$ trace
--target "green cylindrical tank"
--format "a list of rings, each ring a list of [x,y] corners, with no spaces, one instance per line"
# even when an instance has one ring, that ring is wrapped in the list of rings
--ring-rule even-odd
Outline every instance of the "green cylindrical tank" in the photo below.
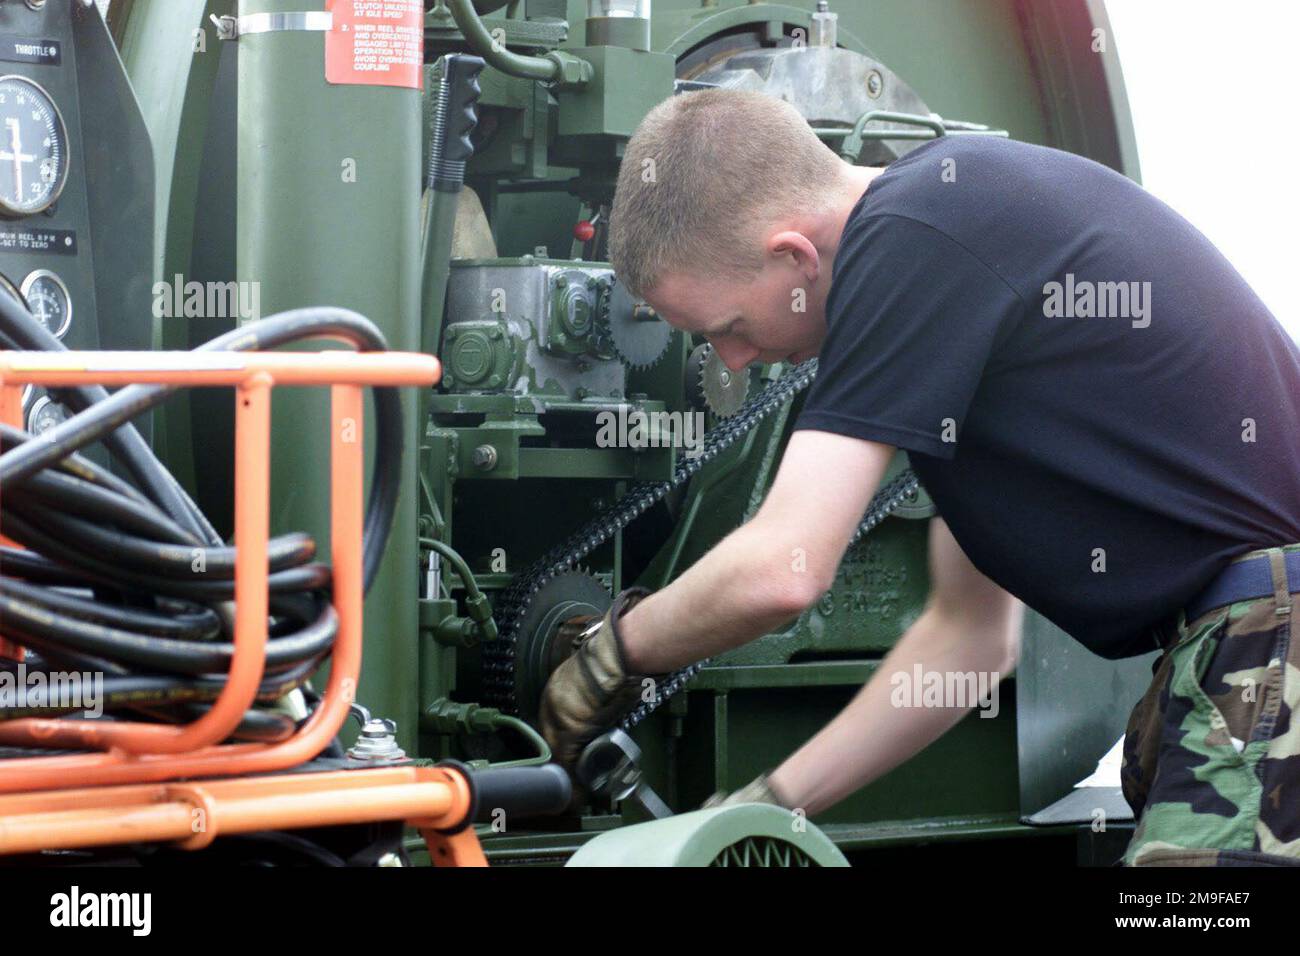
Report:
[[[375,321],[395,350],[419,350],[419,286],[420,90],[385,86],[329,84],[324,75],[324,33],[308,29],[249,34],[238,38],[238,98],[237,260],[239,281],[260,283],[262,314],[323,303],[353,309]],[[361,703],[383,702],[382,713],[398,722],[399,743],[413,747],[416,724],[415,687],[409,676],[416,672],[416,562],[414,450],[417,446],[416,397],[409,388],[402,393],[408,449],[403,463],[408,475],[390,536],[387,557],[366,601],[365,665],[356,696]],[[326,389],[278,391],[273,412],[273,530],[310,529],[327,555],[329,490]],[[325,10],[325,0],[240,0],[238,15]]]

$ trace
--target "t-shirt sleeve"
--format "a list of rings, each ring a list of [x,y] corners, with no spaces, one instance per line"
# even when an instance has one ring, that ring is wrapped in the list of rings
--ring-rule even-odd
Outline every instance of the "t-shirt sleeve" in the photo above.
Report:
[[[849,224],[835,259],[836,271],[826,306],[827,334],[819,354],[818,373],[793,428],[831,431],[951,460],[964,420],[988,362],[1011,324],[1023,314],[1024,301],[998,274],[946,233],[917,220],[883,213]]]

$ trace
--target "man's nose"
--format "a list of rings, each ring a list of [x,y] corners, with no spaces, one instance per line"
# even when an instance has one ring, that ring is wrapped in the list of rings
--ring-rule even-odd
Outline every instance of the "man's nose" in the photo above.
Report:
[[[746,349],[727,344],[721,346],[715,345],[714,348],[723,364],[732,372],[736,372],[746,367],[758,357],[760,350],[754,349]]]

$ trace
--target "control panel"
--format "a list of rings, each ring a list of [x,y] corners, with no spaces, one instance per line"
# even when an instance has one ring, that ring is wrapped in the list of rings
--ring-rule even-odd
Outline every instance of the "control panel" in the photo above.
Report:
[[[43,326],[69,349],[144,349],[150,347],[153,231],[153,158],[147,131],[99,7],[84,0],[0,0],[0,293],[17,297]],[[56,397],[32,388],[23,396],[27,431],[39,432],[61,420],[66,413]]]

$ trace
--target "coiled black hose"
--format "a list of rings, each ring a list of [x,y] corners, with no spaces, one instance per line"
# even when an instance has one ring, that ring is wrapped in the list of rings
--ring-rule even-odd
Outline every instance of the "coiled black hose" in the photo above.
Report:
[[[75,414],[35,439],[19,429],[0,425],[0,531],[27,549],[0,548],[0,634],[29,650],[25,673],[72,669],[103,674],[101,701],[106,712],[131,711],[132,718],[190,722],[220,694],[234,650],[232,634],[235,554],[142,439],[130,420],[163,402],[177,387],[133,384],[110,394],[101,387],[50,388],[51,396]],[[275,536],[269,543],[269,616],[265,674],[256,700],[268,704],[303,684],[328,657],[339,627],[330,599],[330,568],[315,562],[315,541],[304,533]],[[382,561],[400,490],[403,437],[402,415],[397,388],[374,388],[376,452],[363,532],[363,584],[368,592]],[[288,311],[241,327],[206,343],[195,351],[261,351],[319,336],[343,339],[362,351],[386,350],[383,334],[363,316],[342,308],[318,307]],[[66,348],[10,296],[0,295],[0,348],[62,352]],[[293,732],[292,722],[277,714],[251,710],[234,736],[244,739],[277,739]],[[0,705],[0,720],[55,715],[78,709],[53,700]],[[76,452],[98,441],[131,479],[122,478]],[[17,671],[17,662],[0,659],[0,670]]]

